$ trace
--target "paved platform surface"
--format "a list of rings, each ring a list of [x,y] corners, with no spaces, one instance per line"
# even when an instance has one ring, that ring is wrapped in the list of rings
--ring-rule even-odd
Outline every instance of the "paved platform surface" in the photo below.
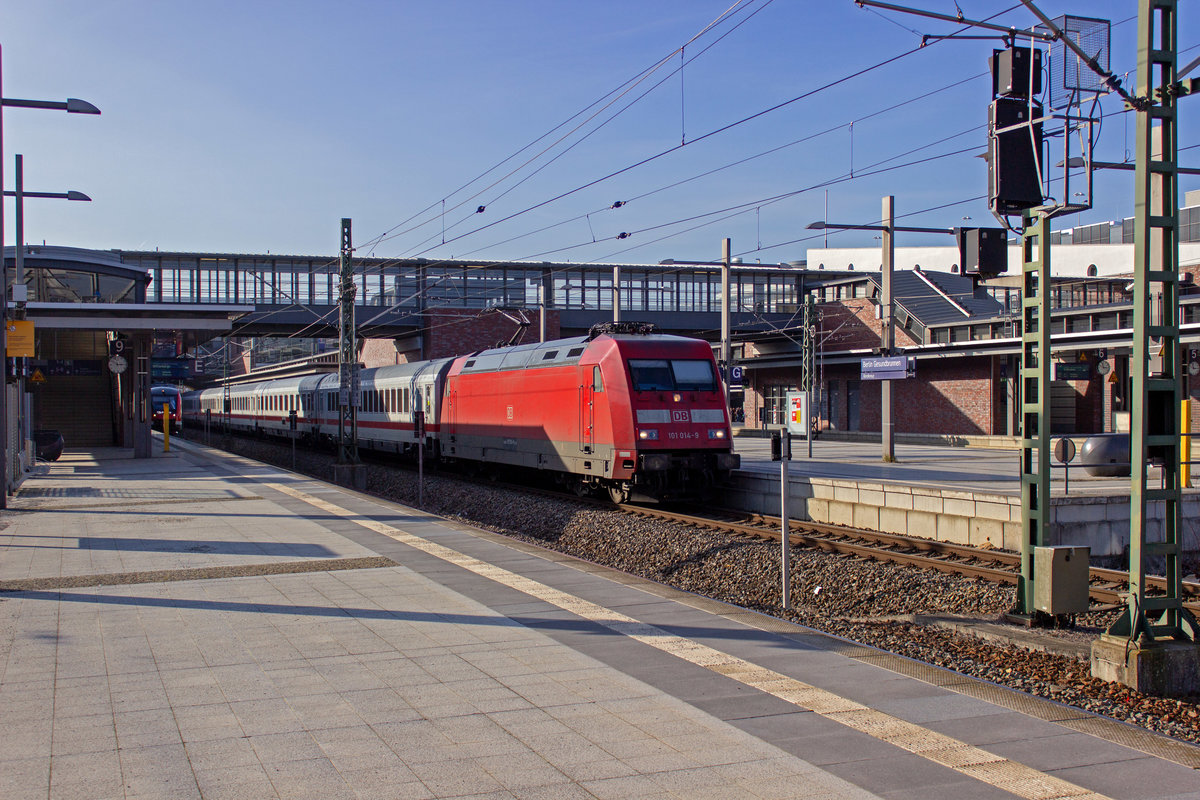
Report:
[[[895,463],[883,463],[881,442],[840,441],[817,437],[812,444],[812,458],[808,457],[809,447],[807,440],[793,440],[791,474],[819,478],[829,478],[1016,495],[1020,494],[1020,451],[996,448],[901,444],[894,444]],[[1077,462],[1065,470],[1051,455],[1051,492],[1056,495],[1066,492],[1072,494],[1129,495],[1130,478],[1090,477]],[[779,474],[779,463],[771,461],[769,437],[735,436],[735,451],[742,455],[742,470]]]
[[[137,461],[124,451],[72,452],[24,485],[0,521],[0,798],[772,798],[1200,798],[1200,750],[1115,723],[508,540],[472,528],[190,444],[173,443],[172,455]]]

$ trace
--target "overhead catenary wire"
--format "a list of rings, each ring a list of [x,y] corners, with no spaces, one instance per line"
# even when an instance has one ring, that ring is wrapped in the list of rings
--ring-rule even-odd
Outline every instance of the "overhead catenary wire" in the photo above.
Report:
[[[444,205],[445,201],[481,180],[578,118],[582,116],[614,95],[614,99],[603,105],[600,110],[561,136],[532,158],[503,177],[450,208],[451,211],[474,200],[484,191],[502,181],[563,141],[585,124],[671,61],[676,53],[681,53],[683,48],[705,35],[722,22],[758,0],[737,0],[733,4],[680,46],[651,65],[597,99],[546,132],[442,198],[440,202]],[[384,241],[388,240],[396,230],[437,206],[439,201],[435,201],[406,219],[366,242],[362,247],[372,249]],[[402,235],[414,229],[410,228],[394,235]],[[426,224],[431,220],[427,220],[420,225]],[[774,0],[766,0],[767,4]]]
[[[907,154],[921,150],[962,135],[976,129],[972,128],[967,130],[921,146],[912,150],[883,159],[870,166],[879,168],[861,172],[856,176],[840,176],[814,185],[773,197],[756,200],[708,213],[641,229],[638,233],[655,230],[701,219],[708,220],[702,224],[688,230],[693,230],[725,220],[746,212],[757,206],[766,205],[809,191],[853,179],[866,177],[927,162],[934,159],[958,155],[976,149],[968,148],[908,163],[886,167],[881,166]],[[590,240],[528,255],[511,261],[521,262],[592,245],[594,241]],[[364,327],[387,312],[386,310],[363,323]],[[391,307],[394,308],[413,298],[409,297],[400,300]],[[631,249],[636,249],[646,245],[640,244]],[[716,215],[718,219],[708,219]],[[610,257],[606,255],[599,260]]]
[[[709,132],[687,144],[692,144],[705,138],[712,136],[788,105],[796,101],[837,85],[846,81],[904,57],[916,51],[912,50],[892,58],[843,77],[784,102]],[[499,224],[520,215],[550,203],[626,171],[649,162],[670,152],[676,151],[680,147],[675,147],[659,153],[601,178],[588,183],[581,187],[577,187],[569,192],[562,194],[504,218],[487,224],[474,230],[446,240],[450,243]],[[1017,5],[993,15],[990,19],[1021,7]],[[505,241],[508,242],[521,237],[517,236]],[[581,219],[584,215],[578,215],[573,219]],[[620,204],[614,204],[611,208],[615,208]],[[969,78],[961,82],[973,79]],[[473,249],[472,253],[478,251]],[[932,94],[936,92],[926,93]]]
[[[610,116],[542,164],[537,167],[498,195],[488,200],[487,204],[491,204],[506,196],[601,130],[611,122],[669,80],[682,69],[682,65],[667,74],[628,103]],[[707,52],[726,37],[746,23],[775,0],[765,0],[764,4],[740,21],[731,29],[725,32],[714,41],[706,45],[697,55],[693,56],[693,61]],[[539,157],[547,153],[554,145],[545,149],[510,173],[456,206],[455,208],[461,207],[464,203],[477,198],[486,190],[495,186],[503,180],[512,176],[522,168],[529,165]],[[468,213],[455,222],[447,229],[451,231],[474,217],[476,213]],[[610,103],[572,130],[568,135],[577,131],[609,107]],[[430,236],[423,241],[409,248],[408,254],[430,243],[434,237]],[[625,94],[623,92],[613,103]],[[567,137],[562,137],[556,145]],[[384,241],[395,237],[389,236]],[[446,243],[443,236],[443,245]],[[396,236],[403,235],[399,232]]]
[[[928,48],[916,47],[850,73],[789,99],[711,130],[683,144],[670,147],[580,185],[498,219],[477,227],[468,232],[446,239],[448,244],[524,215],[618,176],[653,162],[665,156],[709,139],[822,92],[827,91],[851,80],[879,69]],[[1019,8],[1019,4],[995,14],[992,18]]]

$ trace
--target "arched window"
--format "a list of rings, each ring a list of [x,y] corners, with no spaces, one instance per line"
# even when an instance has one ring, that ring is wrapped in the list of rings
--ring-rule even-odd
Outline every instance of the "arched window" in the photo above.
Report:
[[[1087,267],[1086,273],[1087,277],[1098,277],[1098,268],[1096,264],[1092,264]]]
[[[957,274],[959,271],[959,265],[957,264],[952,264],[951,267],[951,273]]]

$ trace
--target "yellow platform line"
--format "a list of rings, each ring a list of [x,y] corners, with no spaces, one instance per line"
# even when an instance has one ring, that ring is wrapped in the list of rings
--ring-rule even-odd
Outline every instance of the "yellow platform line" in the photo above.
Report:
[[[1110,800],[1100,794],[952,738],[873,709],[849,699],[635,619],[399,529],[362,516],[284,484],[268,483],[269,487],[411,547],[543,601],[688,662],[711,670],[741,683],[995,787],[1030,800]]]

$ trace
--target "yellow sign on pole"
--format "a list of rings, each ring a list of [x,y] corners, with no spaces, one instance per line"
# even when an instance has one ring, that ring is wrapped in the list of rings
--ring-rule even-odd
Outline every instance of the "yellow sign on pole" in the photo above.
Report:
[[[26,320],[10,320],[7,324],[7,346],[6,351],[8,357],[34,357],[34,322]]]
[[[39,385],[46,383],[46,378],[40,368],[35,368],[32,373],[29,379],[30,383]]]

